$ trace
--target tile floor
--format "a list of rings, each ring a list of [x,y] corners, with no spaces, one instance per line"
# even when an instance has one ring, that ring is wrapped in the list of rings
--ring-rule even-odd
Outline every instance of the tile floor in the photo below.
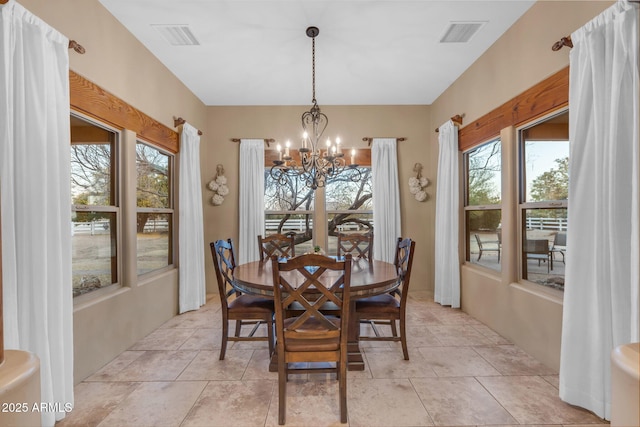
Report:
[[[414,292],[409,296],[408,321],[410,361],[403,361],[400,344],[387,342],[362,342],[366,364],[364,372],[348,372],[348,426],[470,426],[482,425],[503,426],[604,426],[608,424],[588,411],[563,403],[558,397],[558,373],[546,367],[481,323],[459,310],[442,307],[434,303],[430,294]],[[276,426],[278,413],[277,374],[268,372],[268,353],[265,342],[230,342],[225,361],[219,361],[220,325],[219,301],[213,297],[203,308],[171,319],[100,370],[75,387],[75,409],[56,427],[91,426],[143,427],[148,426]],[[287,426],[340,426],[336,381],[325,374],[294,376],[287,385]]]

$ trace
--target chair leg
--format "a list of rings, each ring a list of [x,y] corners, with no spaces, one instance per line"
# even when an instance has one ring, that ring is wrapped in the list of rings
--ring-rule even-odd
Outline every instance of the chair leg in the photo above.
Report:
[[[274,320],[271,319],[267,320],[267,324],[268,332],[267,330],[268,335],[268,339],[269,355],[273,355],[274,351],[274,344],[275,340],[274,339],[274,334],[273,321]]]
[[[392,335],[393,337],[397,337],[398,335],[396,324],[395,320],[390,320],[390,324]]]
[[[235,331],[235,336],[238,337],[240,336],[242,325],[242,321],[240,320],[236,320]]]
[[[224,360],[228,339],[228,331],[229,327],[228,323],[228,319],[223,319],[222,327],[222,339],[220,353],[219,360]]]
[[[285,425],[286,403],[286,383],[288,375],[287,372],[287,368],[284,359],[284,355],[278,354],[278,385],[279,389],[278,416],[278,421],[279,425]]]
[[[477,260],[478,261],[480,261],[482,254],[483,250],[482,252],[482,249],[479,250],[479,254]]]
[[[346,370],[347,370],[347,366],[346,360],[341,360],[339,363],[339,370],[338,374],[339,386],[340,410],[341,423],[347,423],[347,383],[346,379],[347,375]]]
[[[405,360],[409,360],[409,356],[408,351],[406,333],[406,327],[404,317],[403,315],[400,320],[400,331],[401,335],[400,335],[402,347],[404,358]]]

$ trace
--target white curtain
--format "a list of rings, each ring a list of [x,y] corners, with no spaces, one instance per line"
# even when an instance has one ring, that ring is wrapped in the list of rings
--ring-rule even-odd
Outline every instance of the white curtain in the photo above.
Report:
[[[73,355],[71,245],[70,136],[68,39],[15,2],[11,1],[0,7],[0,180],[2,203],[2,255],[4,294],[4,343],[6,348],[29,351],[39,356],[41,372],[41,401],[51,403],[73,403]],[[51,426],[65,413],[45,412],[41,413],[43,426]]]
[[[457,126],[450,120],[439,128],[439,154],[437,176],[436,205],[435,234],[435,282],[434,301],[443,305],[449,305],[453,308],[460,308],[460,268],[458,244],[459,234],[459,181],[458,158],[458,135]]]
[[[610,356],[612,350],[619,345],[638,341],[639,242],[638,181],[639,151],[638,126],[638,28],[637,7],[625,2],[618,2],[571,35],[574,46],[570,54],[570,175],[569,189],[570,201],[564,300],[560,376],[560,397],[569,403],[589,409],[601,417],[611,419],[611,387]]]
[[[179,173],[179,312],[183,313],[187,311],[196,310],[206,303],[205,266],[205,250],[203,228],[202,186],[200,171],[200,137],[197,129],[185,122],[180,136]]]
[[[374,234],[373,257],[378,260],[393,262],[395,258],[395,249],[398,237],[401,237],[401,224],[397,153],[397,142],[395,138],[373,138],[371,151],[372,161],[373,210]]]
[[[257,239],[258,235],[264,235],[264,172],[265,168],[264,157],[264,139],[242,139],[240,145],[239,220],[239,244],[237,245],[238,259],[238,264],[259,260],[259,255]]]

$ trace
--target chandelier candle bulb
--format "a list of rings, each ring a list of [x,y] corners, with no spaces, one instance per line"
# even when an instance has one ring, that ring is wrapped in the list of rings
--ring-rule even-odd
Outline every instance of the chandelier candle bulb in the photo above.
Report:
[[[276,147],[278,154],[280,162],[281,160],[282,162],[282,156],[281,145],[279,144],[278,143]]]
[[[290,145],[290,141],[287,141],[285,145],[285,155],[287,158],[290,157],[290,153],[289,151]]]
[[[351,164],[354,165],[355,163],[355,157],[356,151],[357,150],[353,149],[351,151]]]

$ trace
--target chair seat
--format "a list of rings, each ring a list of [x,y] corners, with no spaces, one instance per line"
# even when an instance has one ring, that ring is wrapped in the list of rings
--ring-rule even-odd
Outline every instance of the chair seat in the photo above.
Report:
[[[295,332],[288,332],[286,329],[298,319],[297,318],[288,318],[284,320],[285,338],[285,347],[286,351],[295,352],[314,352],[335,351],[339,349],[340,343],[340,335],[339,330],[328,330],[326,326],[313,318],[308,319],[303,326],[297,328]],[[339,328],[340,326],[340,319],[333,316],[327,316],[326,318]]]
[[[389,314],[389,315],[398,314],[400,306],[400,301],[389,294],[383,294],[357,300],[356,303],[356,313],[369,313],[378,315],[382,313]]]
[[[274,304],[273,300],[253,295],[242,295],[229,302],[228,307],[229,311],[234,312],[241,312],[245,314],[253,314],[262,316],[265,314],[272,314],[274,309]]]

